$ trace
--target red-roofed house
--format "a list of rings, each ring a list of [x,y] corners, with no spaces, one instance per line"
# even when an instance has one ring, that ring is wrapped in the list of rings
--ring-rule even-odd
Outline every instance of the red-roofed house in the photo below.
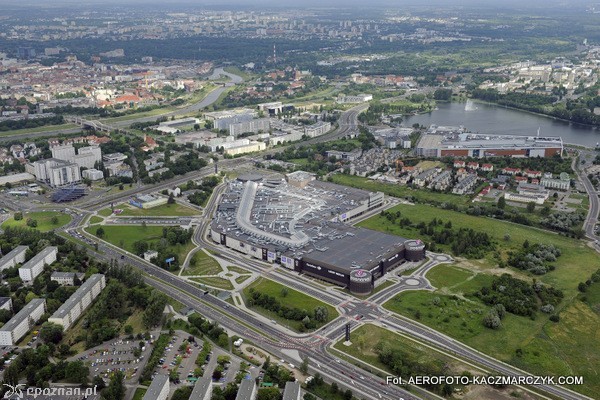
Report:
[[[482,164],[481,168],[480,169],[487,172],[493,171],[494,168],[492,164]]]
[[[467,164],[467,168],[476,170],[479,169],[479,163],[475,162],[470,162]]]
[[[142,147],[142,150],[146,152],[149,151],[154,150],[158,145],[155,140],[151,137],[145,134],[144,139],[145,146]]]
[[[530,178],[541,178],[542,174],[542,172],[541,171],[525,170],[524,173],[524,175]]]
[[[464,160],[454,160],[453,167],[456,168],[464,168],[466,164]]]
[[[527,182],[528,180],[528,178],[523,176],[515,176],[515,181],[520,183],[521,182]]]
[[[505,167],[507,168],[503,168],[502,172],[505,174],[510,175],[514,175],[522,173],[520,168],[513,168]]]

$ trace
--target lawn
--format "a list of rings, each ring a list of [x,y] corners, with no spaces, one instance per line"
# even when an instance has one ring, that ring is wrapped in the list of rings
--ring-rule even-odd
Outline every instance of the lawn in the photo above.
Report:
[[[143,240],[148,242],[151,248],[162,239],[163,226],[157,226],[125,225],[105,225],[101,227],[105,230],[105,234],[102,239],[112,244],[135,254],[132,243]],[[179,244],[175,246],[169,246],[169,250],[175,252],[179,261],[182,263],[186,256],[195,246],[193,243],[189,242],[184,245]],[[98,226],[91,226],[84,229],[89,233],[95,236]]]
[[[104,219],[101,217],[96,216],[92,216],[89,221],[90,224],[96,224],[102,222]]]
[[[523,242],[527,239],[531,244],[538,243],[551,244],[559,248],[563,254],[555,261],[556,269],[544,275],[538,276],[521,274],[530,278],[536,278],[544,283],[552,285],[564,292],[567,300],[573,297],[577,292],[577,286],[583,277],[588,277],[600,267],[600,257],[582,241],[562,236],[543,230],[489,218],[472,216],[457,212],[420,204],[412,205],[402,205],[391,208],[390,212],[400,211],[403,217],[407,217],[413,222],[430,222],[434,217],[444,222],[451,221],[454,229],[469,228],[488,233],[496,243],[500,253],[506,260],[508,252],[521,249]],[[360,226],[389,233],[411,238],[419,238],[419,230],[415,228],[405,227],[393,224],[384,217],[378,215],[359,223]],[[494,268],[498,265],[491,254],[485,259],[476,262],[484,268]],[[510,235],[510,240],[504,240],[506,234]]]
[[[239,275],[235,280],[235,281],[237,284],[241,284],[247,280],[247,279],[251,278],[251,275]]]
[[[125,216],[192,216],[200,214],[198,211],[180,204],[164,204],[159,206],[147,209],[142,209],[135,207],[126,205],[122,205],[123,212],[118,215]]]
[[[109,208],[105,208],[97,212],[100,215],[104,217],[107,217],[111,215],[112,213],[111,209]]]
[[[67,129],[77,128],[78,126],[74,124],[63,124],[59,125],[48,125],[39,127],[31,128],[21,129],[6,131],[0,131],[0,136],[4,137],[8,136],[25,134],[32,133],[39,133],[50,132]]]
[[[225,290],[233,290],[234,288],[232,284],[228,279],[217,277],[203,277],[199,278],[190,278],[194,281],[206,285]]]
[[[2,228],[11,227],[27,227],[27,220],[30,218],[37,221],[37,225],[36,229],[42,232],[46,232],[63,226],[67,224],[71,221],[71,215],[52,211],[42,211],[40,212],[23,213],[23,219],[19,220],[14,220],[14,216],[8,219],[2,224]],[[57,221],[54,225],[52,221],[52,217],[57,217]]]
[[[583,375],[587,385],[571,388],[589,395],[600,391],[600,378],[593,367],[600,364],[600,316],[587,305],[578,300],[563,300],[559,323],[550,322],[547,314],[539,313],[534,321],[529,318],[507,314],[502,321],[502,328],[498,330],[486,329],[481,322],[489,307],[470,294],[485,285],[489,285],[493,277],[488,274],[461,268],[455,265],[449,266],[441,265],[432,269],[427,275],[433,285],[439,288],[434,292],[417,291],[405,292],[395,297],[384,305],[389,310],[407,316],[506,362],[535,374],[558,375]]]
[[[247,269],[235,266],[228,266],[226,267],[228,271],[236,272],[239,274],[248,274],[252,273],[248,270]]]
[[[147,389],[143,388],[136,388],[134,395],[132,400],[142,400],[147,391]]]
[[[327,308],[328,312],[328,318],[325,324],[338,316],[338,312],[334,307],[308,295],[287,287],[271,280],[264,278],[260,278],[242,290],[242,295],[247,306],[251,288],[261,293],[269,295],[275,298],[283,305],[290,307],[299,307],[306,310],[310,313],[318,306],[323,306]],[[252,306],[253,310],[294,330],[299,331],[300,326],[302,326],[302,322],[289,320],[279,316],[277,313],[270,311],[258,306]],[[283,287],[287,289],[287,295],[283,296],[282,292]],[[323,323],[318,323],[316,329],[323,325]]]
[[[182,275],[191,276],[200,275],[198,276],[207,275],[216,275],[223,271],[223,270],[219,264],[212,256],[208,255],[205,251],[201,249],[194,254],[191,259],[188,267],[182,273]]]

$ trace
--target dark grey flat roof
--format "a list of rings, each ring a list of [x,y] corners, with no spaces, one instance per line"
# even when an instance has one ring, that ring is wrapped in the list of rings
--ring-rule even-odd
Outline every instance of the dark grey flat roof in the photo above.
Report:
[[[143,400],[156,400],[165,385],[168,384],[169,380],[168,376],[159,374],[154,377],[143,398]]]
[[[209,378],[199,377],[190,396],[190,399],[204,399],[208,390],[209,390],[211,385],[211,381]]]
[[[283,400],[296,400],[299,398],[300,390],[300,386],[299,382],[293,382],[289,381],[287,382],[286,383],[285,388],[283,396]]]
[[[357,266],[364,268],[368,268],[375,265],[383,258],[395,250],[398,251],[400,246],[409,239],[363,228],[359,228],[349,231],[350,235],[331,240],[322,240],[317,243],[323,251],[315,250],[301,257],[304,261],[327,264],[338,269],[348,273]]]
[[[5,265],[21,253],[26,251],[30,248],[28,246],[20,245],[19,245],[12,250],[1,258],[0,261],[0,269],[3,269],[4,265]]]
[[[15,327],[22,323],[25,319],[29,318],[30,314],[41,304],[45,304],[45,299],[40,298],[33,299],[25,306],[4,325],[0,329],[2,331],[14,331]]]
[[[74,306],[80,303],[83,298],[91,289],[95,285],[104,278],[104,274],[93,274],[71,295],[67,301],[60,306],[50,318],[62,318],[73,309]]]
[[[255,381],[253,380],[242,380],[237,393],[236,400],[254,400],[253,396],[252,395],[254,391],[255,387]]]

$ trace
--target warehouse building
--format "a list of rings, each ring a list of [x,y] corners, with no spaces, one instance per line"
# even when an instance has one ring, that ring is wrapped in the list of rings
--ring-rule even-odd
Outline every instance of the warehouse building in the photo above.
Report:
[[[292,185],[279,178],[263,179],[259,176],[242,176],[236,181],[228,183],[227,191],[223,194],[210,230],[210,237],[215,242],[237,251],[271,263],[278,263],[283,267],[339,285],[349,287],[351,291],[363,294],[371,291],[375,281],[407,260],[416,261],[425,257],[424,243],[367,229],[353,227],[346,222],[382,206],[384,198],[381,192],[371,192],[310,179],[296,172],[292,176]]]
[[[42,272],[45,265],[50,265],[57,260],[57,255],[58,249],[54,246],[49,246],[36,255],[30,260],[19,268],[19,275],[22,281],[26,283],[32,282],[38,275]]]
[[[26,253],[29,248],[28,246],[20,245],[12,250],[7,254],[0,259],[0,271],[5,270],[3,269],[11,268],[18,264],[22,264],[25,261]]]
[[[45,299],[36,298],[32,300],[5,324],[0,329],[0,345],[5,346],[11,346],[15,344],[25,336],[39,320],[45,312]]]
[[[95,298],[102,292],[106,285],[105,276],[102,274],[94,274],[88,278],[66,302],[58,308],[58,309],[47,321],[63,326],[63,331],[65,331],[77,320],[90,305]]]
[[[563,140],[559,137],[521,136],[507,135],[490,135],[466,133],[463,127],[439,127],[433,124],[419,141],[416,147],[416,155],[426,157],[471,157],[475,158],[492,157],[546,157],[561,156],[563,151]]]

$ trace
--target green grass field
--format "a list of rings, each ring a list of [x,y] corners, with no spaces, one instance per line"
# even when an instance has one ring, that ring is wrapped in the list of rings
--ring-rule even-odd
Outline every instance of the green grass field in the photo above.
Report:
[[[193,255],[189,265],[182,273],[182,275],[190,276],[199,275],[199,276],[206,275],[216,275],[223,271],[223,270],[217,261],[213,257],[209,255],[203,250],[199,250]]]
[[[239,267],[235,266],[226,266],[227,270],[230,271],[236,272],[239,274],[249,274],[250,272],[250,271],[244,268]]]
[[[242,293],[245,303],[248,304],[247,299],[250,295],[250,289],[253,288],[261,293],[275,297],[281,304],[290,307],[296,307],[307,310],[310,314],[317,306],[323,306],[327,308],[328,312],[328,319],[326,323],[332,320],[338,316],[338,312],[334,307],[308,295],[287,287],[287,294],[284,298],[282,294],[282,290],[285,286],[271,280],[264,278],[260,278],[245,288]],[[285,319],[277,314],[258,306],[255,306],[251,309],[294,330],[298,332],[302,322]],[[324,324],[323,323],[317,324],[317,329]]]
[[[583,277],[587,277],[600,267],[600,257],[582,241],[565,237],[560,235],[534,228],[489,218],[472,216],[461,213],[420,204],[414,205],[399,205],[391,209],[390,212],[400,211],[413,222],[428,222],[435,218],[440,219],[444,222],[451,221],[454,229],[469,228],[487,233],[497,242],[498,250],[506,260],[508,251],[519,250],[526,239],[531,243],[540,243],[551,244],[561,249],[562,254],[555,263],[556,269],[544,275],[534,277],[542,282],[563,290],[567,299],[572,298],[577,292],[577,286]],[[402,227],[391,223],[385,218],[378,215],[360,223],[359,226],[407,237],[419,237],[419,229]],[[475,263],[479,264],[484,268],[493,268],[497,266],[491,254],[485,259]],[[510,241],[503,240],[506,234],[510,234]],[[533,279],[533,275],[519,274]]]
[[[100,210],[97,213],[102,216],[105,217],[111,216],[112,212],[110,208],[105,208]]]
[[[134,395],[132,400],[142,400],[147,391],[147,389],[143,388],[136,388]]]
[[[241,284],[247,280],[247,279],[251,278],[251,275],[239,275],[235,280],[235,281],[237,284]]]
[[[148,226],[144,227],[140,225],[105,225],[101,227],[105,230],[105,234],[102,239],[112,244],[128,251],[134,253],[133,247],[133,243],[140,240],[147,241],[151,247],[159,242],[162,237],[163,226]],[[174,252],[179,262],[183,262],[186,256],[196,245],[190,242],[183,245],[179,244],[175,246],[169,246],[168,249]],[[96,232],[99,226],[91,226],[84,229],[96,237]]]
[[[164,204],[159,206],[147,209],[142,209],[135,207],[127,205],[120,205],[124,211],[118,215],[124,216],[191,216],[200,214],[198,211],[180,204]]]
[[[92,216],[89,221],[90,224],[96,224],[102,222],[104,219],[101,217],[96,216]]]
[[[77,128],[78,126],[74,124],[62,124],[60,125],[49,125],[33,128],[21,129],[6,131],[0,131],[0,136],[5,137],[9,136],[25,134],[34,133],[42,133],[55,131],[69,129]]]
[[[52,211],[43,211],[39,212],[23,213],[23,219],[17,221],[12,217],[8,219],[2,224],[2,228],[11,227],[27,227],[27,220],[30,218],[37,221],[37,225],[36,229],[42,232],[46,232],[63,226],[67,224],[71,221],[71,215]],[[56,216],[57,218],[57,224],[52,224],[52,218]]]
[[[194,281],[202,284],[221,289],[226,290],[233,290],[234,288],[232,284],[228,279],[217,277],[202,277],[200,278],[190,278]]]
[[[395,297],[384,305],[387,309],[418,321],[499,359],[536,374],[565,375],[583,375],[587,385],[571,388],[591,396],[600,390],[600,379],[593,366],[600,365],[600,316],[589,306],[576,299],[563,300],[559,323],[550,322],[547,314],[539,313],[534,321],[529,318],[507,314],[502,321],[502,328],[496,331],[483,327],[482,320],[489,307],[470,294],[491,282],[494,277],[484,272],[471,270],[452,265],[441,265],[432,269],[427,275],[433,285],[438,289],[434,292],[417,291],[405,292]]]

